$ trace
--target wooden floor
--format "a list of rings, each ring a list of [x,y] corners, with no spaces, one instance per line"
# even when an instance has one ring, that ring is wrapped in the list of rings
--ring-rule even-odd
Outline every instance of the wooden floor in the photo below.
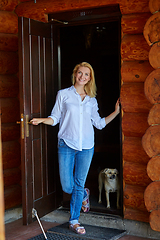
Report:
[[[22,219],[20,219],[13,222],[6,224],[5,227],[6,240],[27,240],[42,233],[42,232],[37,221],[27,226],[24,226],[22,223]],[[137,237],[129,235],[127,235],[122,237],[118,240],[149,240],[149,238],[145,238]],[[45,231],[45,233],[48,229],[58,225],[57,223],[51,222],[41,221],[43,227]]]

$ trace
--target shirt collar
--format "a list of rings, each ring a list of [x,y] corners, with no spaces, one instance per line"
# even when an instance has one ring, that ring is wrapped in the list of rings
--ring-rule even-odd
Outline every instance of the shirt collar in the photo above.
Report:
[[[78,94],[75,87],[74,86],[73,84],[70,88],[70,90],[72,90],[77,94]],[[90,96],[86,95],[87,98]]]
[[[70,90],[74,91],[77,95],[78,94],[75,87],[74,86],[73,84],[70,88]]]

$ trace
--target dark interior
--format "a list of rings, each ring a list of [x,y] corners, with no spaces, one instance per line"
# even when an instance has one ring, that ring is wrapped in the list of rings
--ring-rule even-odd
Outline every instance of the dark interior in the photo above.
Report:
[[[65,26],[60,27],[61,70],[61,88],[65,88],[71,86],[71,76],[73,69],[77,63],[85,61],[90,63],[94,69],[97,88],[97,98],[99,106],[99,112],[102,118],[114,111],[115,104],[120,95],[120,21],[116,20],[115,21],[95,23],[93,24],[73,26]],[[95,152],[87,179],[86,185],[90,190],[91,211],[118,215],[122,215],[122,208],[117,211],[116,204],[116,193],[110,193],[111,209],[106,209],[106,201],[104,187],[102,194],[102,204],[98,204],[98,175],[100,171],[105,168],[117,168],[122,183],[121,154],[121,119],[119,114],[113,121],[102,130],[95,129]],[[63,196],[63,207],[69,207],[69,198],[66,193]],[[120,201],[121,207],[122,205],[122,201]]]

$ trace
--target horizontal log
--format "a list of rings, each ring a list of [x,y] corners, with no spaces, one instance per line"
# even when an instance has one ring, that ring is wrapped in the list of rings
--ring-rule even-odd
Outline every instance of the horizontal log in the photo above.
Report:
[[[147,98],[149,102],[153,104],[158,103],[160,103],[160,93],[159,95],[160,89],[160,69],[155,69],[157,70],[152,71],[148,76],[146,79],[146,80],[144,84],[144,91]]]
[[[124,213],[124,219],[128,219],[142,222],[149,222],[149,214],[146,210],[146,212],[133,209],[129,208],[125,208]]]
[[[47,20],[45,14],[63,11],[72,10],[70,11],[77,9],[78,7],[79,11],[81,9],[96,7],[101,7],[101,6],[117,4],[117,0],[110,0],[108,3],[108,0],[102,0],[99,2],[92,0],[87,1],[83,0],[77,3],[75,0],[55,0],[57,1],[51,0],[45,0],[45,8],[44,6],[44,2],[42,1],[37,1],[37,3],[35,5],[33,1],[21,3],[16,7],[15,11],[18,16],[22,16],[44,22],[48,21]]]
[[[133,162],[143,164],[147,164],[150,158],[148,156],[144,150],[142,146],[141,138],[135,137],[125,137],[123,143],[123,160],[127,162]]]
[[[150,213],[150,215],[149,220],[151,228],[152,228],[152,230],[160,232],[160,210],[158,209],[153,211]]]
[[[2,142],[12,141],[15,140],[19,140],[20,138],[20,125],[15,123],[3,123],[1,126],[1,130]]]
[[[16,74],[18,71],[19,62],[18,61],[18,53],[16,52],[6,52],[0,51],[0,74]]]
[[[152,158],[151,158],[147,165],[147,173],[151,180],[154,181],[160,181],[160,156],[156,156]]]
[[[149,0],[149,9],[152,14],[154,14],[156,12],[160,11],[160,4],[159,0]]]
[[[153,106],[150,110],[148,117],[148,123],[149,125],[160,124],[160,104],[157,104],[153,105]]]
[[[144,83],[126,83],[121,86],[121,102],[122,108],[124,112],[135,112],[148,113],[152,105],[147,99],[144,93]]]
[[[145,190],[144,194],[144,198],[146,209],[147,207],[148,212],[152,212],[151,211],[160,209],[160,181],[155,181],[157,182],[153,182],[149,184]]]
[[[17,141],[11,141],[7,142],[3,142],[2,147],[2,154],[3,164],[3,168],[4,170],[9,169],[16,168],[20,167],[21,163],[21,147],[19,142]]]
[[[154,69],[160,68],[160,42],[156,42],[158,43],[154,43],[149,52],[149,61],[151,65]]]
[[[124,200],[123,202],[125,207],[131,208],[133,209],[137,209],[143,211],[147,211],[147,210],[144,203],[144,195],[145,187],[136,186],[132,185],[128,185],[126,184],[123,195],[124,195]]]
[[[144,187],[148,186],[148,185],[151,181],[148,176],[147,173],[147,169],[146,171],[147,166],[143,164],[127,162],[124,162],[123,171],[123,178],[126,184],[135,185]]]
[[[5,208],[6,209],[14,208],[15,207],[22,204],[22,190],[20,186],[18,185],[12,185],[14,186],[7,187],[4,192]]]
[[[124,61],[143,60],[148,60],[148,56],[150,48],[146,42],[143,36],[143,35],[139,34],[141,35],[125,35],[122,40],[121,45],[121,59]]]
[[[158,13],[153,14],[147,21],[144,27],[144,29],[143,33],[144,37],[146,40],[149,46],[150,46],[156,42],[160,41],[160,30],[159,32],[160,24],[160,12],[156,12]]]
[[[0,33],[10,33],[17,34],[18,32],[18,17],[15,13],[6,11],[0,11]]]
[[[144,149],[150,158],[154,156],[156,156],[160,154],[160,125],[156,125],[154,126],[150,126],[147,130],[143,137],[142,138],[142,145]]]
[[[19,80],[17,76],[15,75],[0,75],[0,98],[4,98],[17,97],[19,93]]]
[[[146,12],[144,13],[149,12],[149,10],[148,1],[146,0],[136,1],[135,3],[135,0],[129,0],[131,1],[125,0],[119,0],[116,2],[120,4],[120,9],[122,14],[140,13],[144,12]]]
[[[12,185],[19,184],[20,184],[21,178],[21,172],[19,168],[14,168],[12,169],[7,169],[3,171],[4,183],[4,188]]]
[[[149,12],[147,13],[140,13],[132,14],[122,15],[121,22],[121,27],[123,34],[136,34],[143,33],[143,30],[146,22],[151,15],[151,13]]]
[[[150,65],[149,61],[127,61],[129,62],[124,61],[121,67],[121,77],[123,82],[143,82],[145,81],[147,76],[154,70],[152,66]]]
[[[1,108],[2,114],[1,119],[2,123],[15,123],[20,120],[20,112],[19,108],[20,110],[19,100],[16,98],[5,98],[3,99],[2,97],[1,102]]]
[[[0,10],[7,11],[13,11],[18,4],[18,0],[3,0],[2,2],[1,0],[0,6]]]
[[[17,51],[18,49],[18,36],[13,34],[0,33],[0,51]]]
[[[88,0],[87,2],[84,0],[77,3],[75,0],[56,0],[58,1],[50,0],[45,0],[45,8],[43,1],[38,1],[35,5],[33,1],[27,2],[29,1],[23,1],[24,3],[19,4],[15,10],[16,14],[19,16],[29,17],[30,18],[41,21],[46,21],[45,16],[48,12],[56,12],[69,10],[89,8],[95,7],[99,7],[111,4],[115,4],[119,3],[120,5],[120,9],[122,14],[138,13],[145,12],[149,12],[148,0],[142,0],[135,3],[135,0],[130,0],[129,2],[126,0],[119,0],[117,3],[117,0],[109,0],[111,1],[106,0],[96,1],[92,0]]]
[[[124,113],[122,120],[122,130],[125,137],[142,137],[149,126],[147,121],[148,115],[148,113]]]

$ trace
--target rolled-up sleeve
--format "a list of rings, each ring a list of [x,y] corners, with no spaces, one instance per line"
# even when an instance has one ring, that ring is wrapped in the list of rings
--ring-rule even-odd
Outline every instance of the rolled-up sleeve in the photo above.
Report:
[[[52,118],[54,122],[52,126],[54,126],[59,123],[61,117],[62,107],[62,100],[61,91],[58,91],[56,98],[56,101],[54,106],[51,112],[51,115],[47,117],[49,117]]]
[[[94,97],[93,109],[92,107],[92,113],[91,117],[92,123],[97,129],[102,129],[106,126],[105,117],[103,118],[100,117],[98,110],[99,110],[97,101]]]

